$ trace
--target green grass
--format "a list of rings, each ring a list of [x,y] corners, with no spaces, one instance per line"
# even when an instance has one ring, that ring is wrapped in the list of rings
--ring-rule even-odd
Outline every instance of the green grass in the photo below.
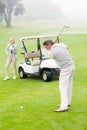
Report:
[[[9,38],[10,36],[14,36],[17,40],[21,37],[25,35],[35,35],[41,33],[45,33],[45,30],[45,29],[39,29],[35,28],[35,30],[31,27],[30,31],[26,28],[16,27],[9,29],[0,26],[0,54],[1,52],[0,61],[1,59],[0,66],[0,130],[87,130],[87,56],[87,34],[82,34],[62,35],[60,39],[60,41],[65,42],[67,45],[69,49],[75,63],[76,68],[75,72],[74,81],[73,93],[72,104],[70,108],[69,107],[69,112],[61,113],[55,113],[54,111],[57,107],[57,106],[60,102],[60,97],[58,87],[58,80],[52,80],[54,81],[48,83],[44,82],[41,78],[31,77],[27,79],[20,79],[17,75],[17,80],[12,80],[13,69],[11,65],[10,70],[10,76],[11,80],[5,81],[3,79],[5,75],[5,65],[6,59],[5,50],[7,43],[8,45]],[[20,45],[18,42],[17,66],[23,59],[23,58],[20,54]],[[48,29],[46,29],[46,31],[48,31]],[[23,106],[23,108],[20,107]]]

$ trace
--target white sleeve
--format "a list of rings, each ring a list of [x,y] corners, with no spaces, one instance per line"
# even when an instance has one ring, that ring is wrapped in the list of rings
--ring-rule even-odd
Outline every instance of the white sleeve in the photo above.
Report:
[[[6,48],[6,53],[8,56],[9,52],[9,44]]]

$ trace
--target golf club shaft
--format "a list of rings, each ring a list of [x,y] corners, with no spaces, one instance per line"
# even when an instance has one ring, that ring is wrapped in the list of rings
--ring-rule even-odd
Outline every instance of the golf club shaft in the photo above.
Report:
[[[57,42],[57,40],[59,44],[59,38],[65,28],[70,28],[68,27],[70,26],[65,24],[61,30],[56,40],[54,41]]]

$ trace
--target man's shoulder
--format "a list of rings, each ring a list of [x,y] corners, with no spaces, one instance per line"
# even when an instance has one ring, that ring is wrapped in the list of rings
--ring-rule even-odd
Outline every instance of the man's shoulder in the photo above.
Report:
[[[64,43],[63,43],[58,44],[62,47],[68,48],[67,47]]]
[[[54,47],[58,47],[62,46],[66,47],[67,46],[63,43],[56,43],[52,46]]]

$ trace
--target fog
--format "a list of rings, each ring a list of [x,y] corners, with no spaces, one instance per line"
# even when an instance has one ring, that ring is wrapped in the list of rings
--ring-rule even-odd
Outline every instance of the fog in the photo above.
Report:
[[[84,24],[82,25],[87,24],[87,10],[86,6],[87,4],[87,0],[23,0],[24,6],[26,11],[25,11],[24,15],[17,18],[15,18],[19,20],[21,19],[26,22],[43,20],[58,21],[60,22],[58,23],[66,22],[70,22],[74,24]]]
[[[53,0],[54,3],[59,5],[64,14],[66,15],[68,19],[75,20],[87,20],[87,0]]]
[[[57,3],[57,5],[52,3],[52,1],[50,0],[43,0],[45,1],[37,0],[31,0],[33,1],[29,0],[23,0],[25,8],[26,8],[26,15],[29,17],[27,19],[31,20],[35,20],[48,19],[60,19],[65,17],[63,13],[62,12],[62,11],[59,6]]]

